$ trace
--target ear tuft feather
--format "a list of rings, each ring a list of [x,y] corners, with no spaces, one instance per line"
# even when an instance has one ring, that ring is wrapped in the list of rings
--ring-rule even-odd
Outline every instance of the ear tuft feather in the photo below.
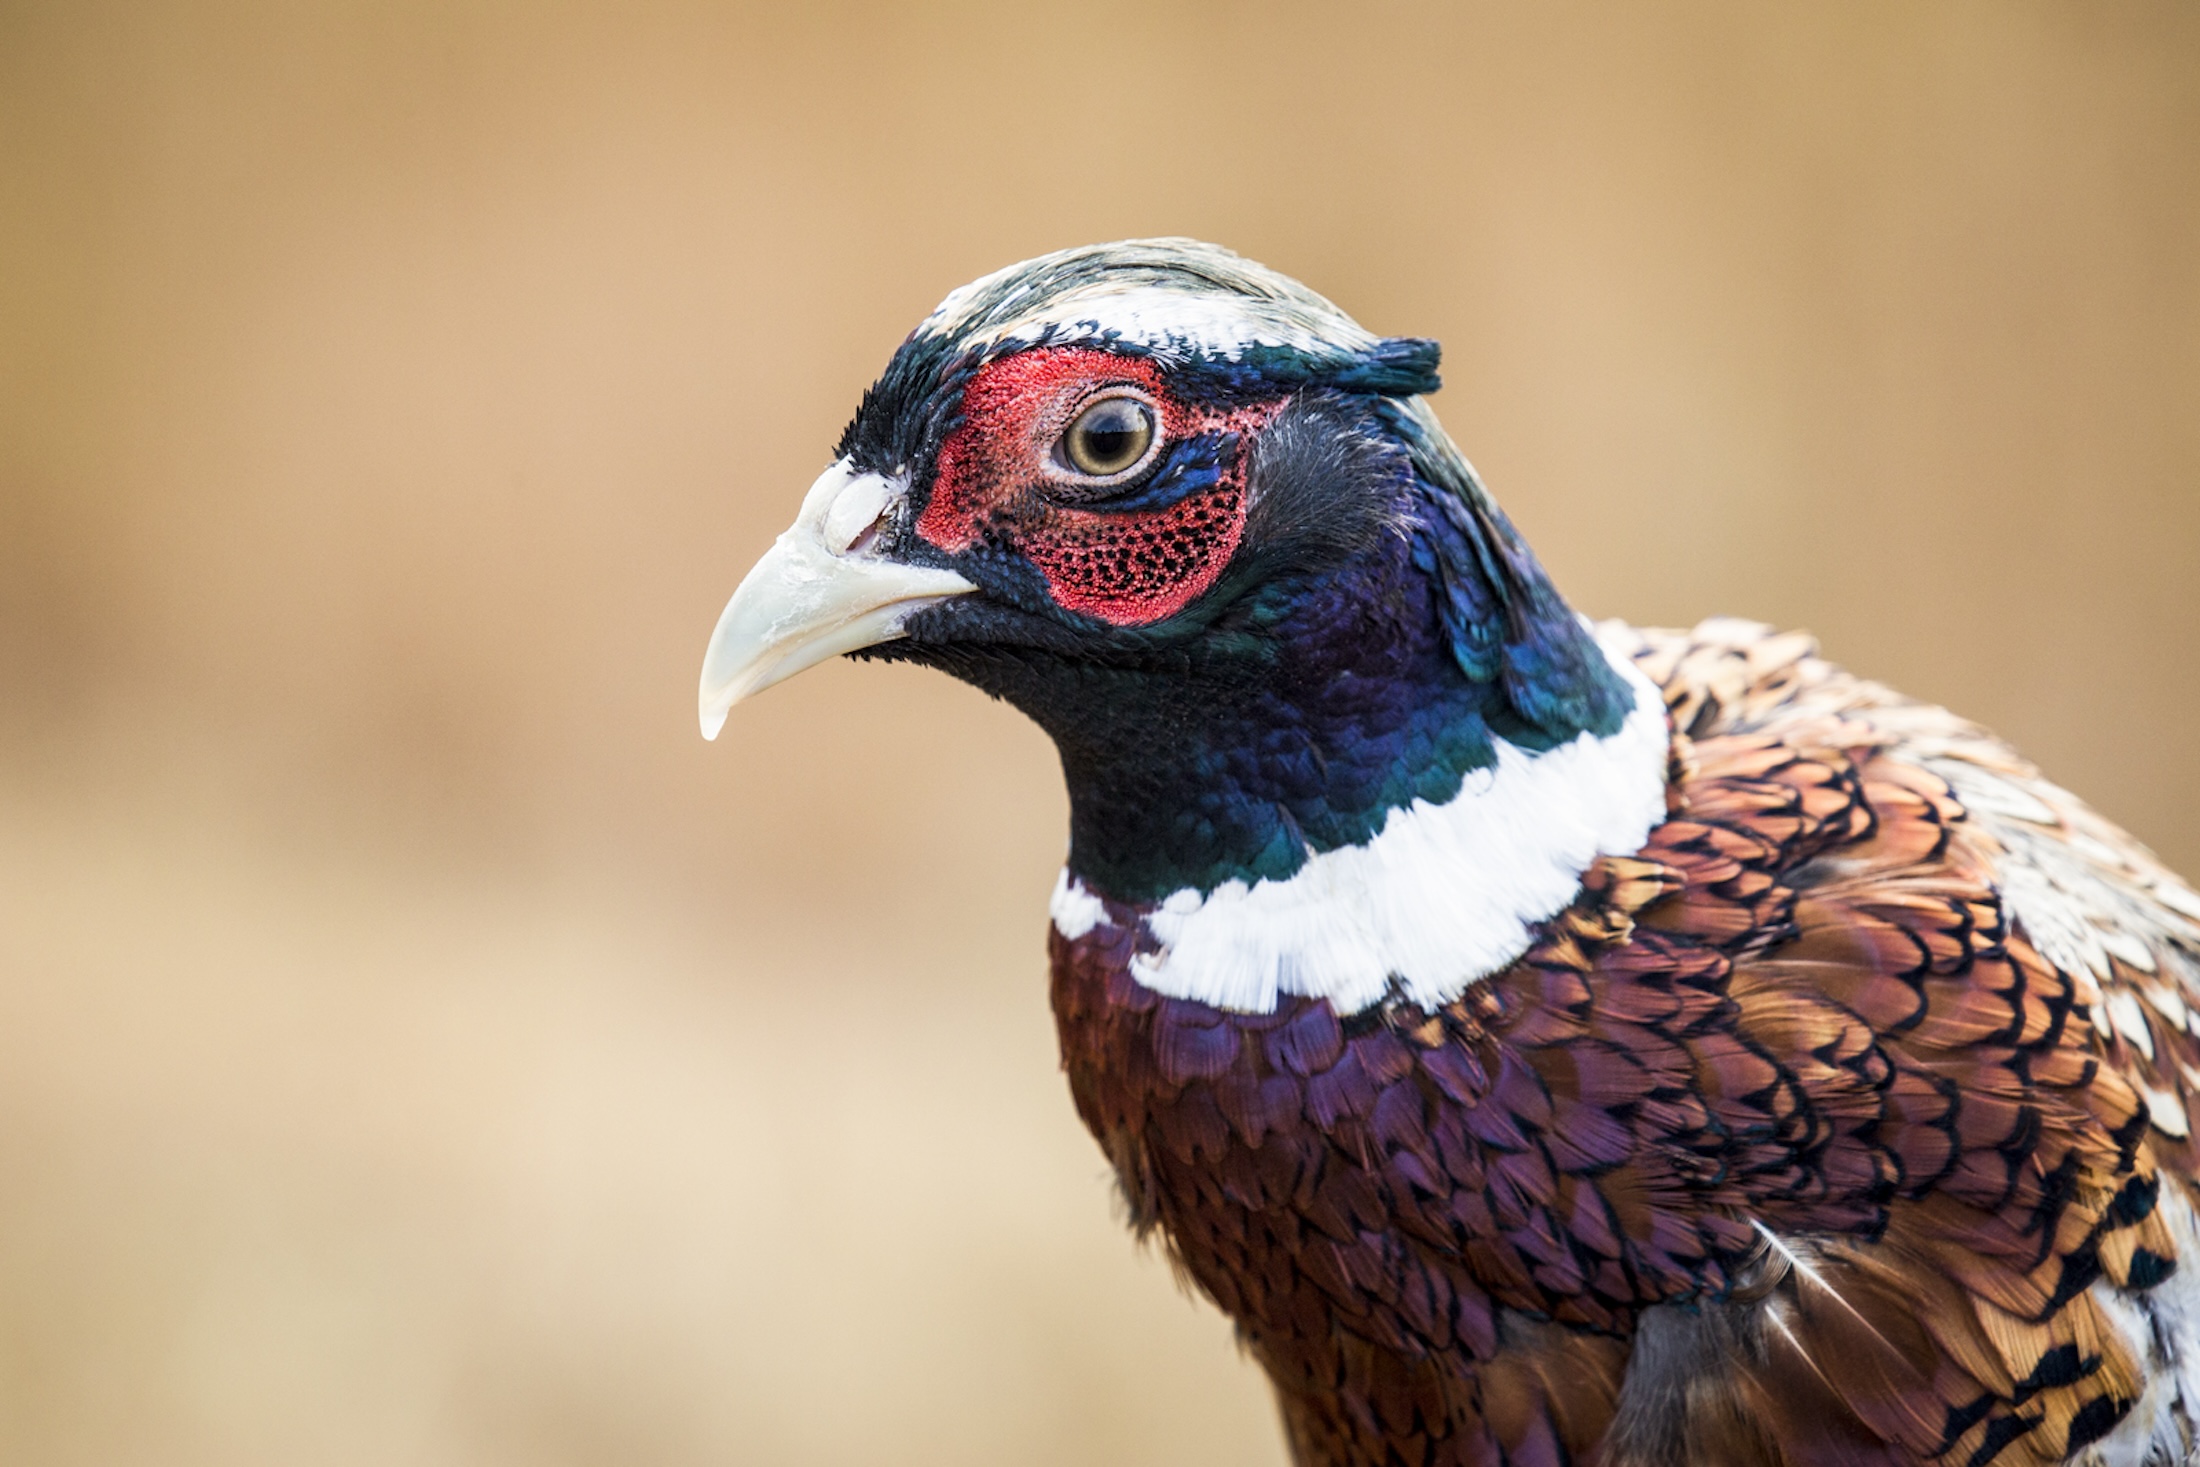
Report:
[[[1425,338],[1383,338],[1329,379],[1344,389],[1390,396],[1432,395],[1442,387],[1438,370],[1441,354],[1440,342]]]

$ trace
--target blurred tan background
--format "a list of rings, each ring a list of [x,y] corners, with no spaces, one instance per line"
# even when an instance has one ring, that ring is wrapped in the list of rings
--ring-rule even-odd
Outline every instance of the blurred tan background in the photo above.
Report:
[[[908,328],[952,285],[1041,249],[1147,232],[1205,235],[1302,277],[1378,329],[1446,342],[1444,417],[1583,609],[1667,624],[1725,611],[1814,628],[1837,658],[1990,722],[2189,872],[2200,871],[2200,8],[2160,3],[916,6],[549,3],[96,4],[0,4],[0,1461],[47,1464],[1280,1463],[1264,1389],[1218,1320],[1125,1238],[1055,1069],[1040,942],[1065,813],[1049,748],[1018,716],[932,674],[835,665],[775,691],[703,745],[692,696],[704,636],[739,574],[789,517],[864,386]]]

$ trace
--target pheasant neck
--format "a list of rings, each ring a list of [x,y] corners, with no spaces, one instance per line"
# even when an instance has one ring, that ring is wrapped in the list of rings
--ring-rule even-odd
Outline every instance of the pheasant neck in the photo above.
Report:
[[[1380,821],[1364,840],[1305,852],[1288,875],[1232,876],[1207,886],[1188,885],[1129,907],[1101,899],[1115,893],[1088,878],[1075,845],[1052,901],[1053,924],[1072,940],[1111,920],[1137,922],[1147,936],[1130,960],[1131,976],[1155,991],[1240,1012],[1270,1012],[1287,993],[1327,998],[1344,1014],[1396,997],[1432,1010],[1524,953],[1536,927],[1572,901],[1583,874],[1599,855],[1633,853],[1663,818],[1668,734],[1662,701],[1641,674],[1615,660],[1612,670],[1634,690],[1635,708],[1610,735],[1583,732],[1565,743],[1537,750],[1494,736],[1489,762],[1457,776],[1445,798],[1412,797],[1382,809]]]
[[[1056,924],[1073,937],[1103,918],[1102,896],[1137,910],[1155,949],[1134,960],[1133,975],[1155,990],[1240,1011],[1269,1011],[1283,994],[1322,995],[1353,1011],[1393,994],[1438,1004],[1524,952],[1533,926],[1565,906],[1598,854],[1634,852],[1664,813],[1667,725],[1658,692],[1624,660],[1608,658],[1568,612],[1548,635],[1570,646],[1522,649],[1519,664],[1559,669],[1597,695],[1467,676],[1440,611],[1441,588],[1402,539],[1354,576],[1299,595],[1248,652],[1210,635],[1209,660],[1163,672],[1085,669],[1076,698],[1031,708],[1059,745],[1072,803],[1072,851],[1055,904]],[[1614,711],[1571,721],[1522,714],[1523,702]]]

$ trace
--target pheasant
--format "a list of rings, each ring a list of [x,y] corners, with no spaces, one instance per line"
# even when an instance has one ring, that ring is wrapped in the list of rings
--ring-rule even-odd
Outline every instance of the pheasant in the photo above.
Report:
[[[2200,1086],[2200,898],[2137,843],[1976,726],[1829,664],[1807,636],[1722,618],[1681,633],[1586,621],[1570,608],[1434,418],[1436,343],[1374,336],[1297,282],[1208,244],[1164,238],[1066,250],[954,290],[891,357],[787,531],[739,585],[708,644],[699,704],[707,738],[740,699],[838,653],[932,665],[1022,709],[1056,741],[1071,801],[1069,857],[1051,898],[1051,996],[1068,1083],[1142,1233],[1156,1234],[1273,1381],[1289,1446],[1299,1464],[2136,1464],[2192,1461],[2200,1425],[2200,1161],[2190,1121]]]

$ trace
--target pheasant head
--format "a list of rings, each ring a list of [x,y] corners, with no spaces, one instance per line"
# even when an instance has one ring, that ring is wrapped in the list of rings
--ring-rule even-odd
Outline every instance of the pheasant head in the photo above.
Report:
[[[741,698],[836,653],[925,662],[1009,701],[1035,719],[1058,745],[1072,801],[1071,845],[1057,925],[1103,899],[1149,910],[1163,944],[1141,973],[1163,991],[1256,1010],[1319,979],[1330,997],[1366,1002],[1395,986],[1427,1000],[1517,957],[1530,925],[1564,904],[1599,851],[1631,851],[1662,812],[1664,721],[1654,693],[1604,655],[1439,426],[1424,397],[1439,387],[1434,341],[1376,337],[1299,283],[1205,243],[1163,238],[1075,249],[1024,262],[956,290],[912,333],[871,388],[795,522],[733,595],[710,643],[699,694],[706,737]]]

